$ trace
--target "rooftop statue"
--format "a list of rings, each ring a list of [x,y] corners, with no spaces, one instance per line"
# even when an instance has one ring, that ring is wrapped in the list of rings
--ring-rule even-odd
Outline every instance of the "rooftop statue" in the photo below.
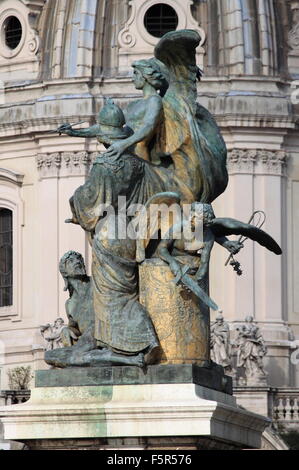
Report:
[[[238,334],[234,344],[237,349],[237,368],[244,368],[245,372],[245,383],[248,385],[256,384],[261,380],[265,380],[267,375],[264,369],[263,359],[267,353],[267,348],[263,337],[258,326],[256,324],[252,316],[246,316],[244,324],[237,328]]]
[[[221,311],[217,314],[215,321],[211,326],[211,357],[214,362],[224,367],[226,373],[232,373],[232,363],[230,337],[230,333],[229,324],[225,321]]]
[[[80,225],[87,234],[92,248],[92,279],[77,320],[81,322],[81,317],[94,318],[89,351],[84,351],[77,347],[80,341],[70,347],[47,352],[46,361],[59,367],[68,367],[71,359],[73,365],[129,364],[139,366],[163,362],[209,364],[209,307],[217,310],[218,306],[209,296],[209,282],[208,273],[210,254],[215,241],[235,255],[244,245],[228,240],[225,235],[243,234],[278,254],[282,252],[273,239],[260,229],[233,219],[216,219],[211,204],[226,188],[228,181],[226,165],[226,148],[218,127],[210,113],[196,102],[197,95],[196,86],[200,73],[195,61],[196,51],[200,38],[196,31],[182,30],[165,34],[155,49],[155,58],[133,63],[135,88],[143,91],[143,97],[132,103],[123,111],[109,99],[98,115],[98,124],[87,129],[75,130],[69,125],[63,125],[58,131],[72,136],[97,138],[107,149],[97,157],[84,185],[76,190],[70,201],[72,216],[67,222]],[[143,228],[141,215],[157,203],[169,207],[177,205],[180,222],[169,221],[168,230],[162,234],[159,220],[156,230],[147,232],[141,240],[134,236],[135,227]],[[202,239],[199,247],[190,246],[191,240],[184,240],[184,227],[196,219],[200,219],[202,226]],[[189,204],[193,215],[186,219],[183,207]],[[53,361],[51,354],[59,355],[59,360]],[[179,233],[178,240],[174,235],[174,231]],[[196,340],[201,345],[198,350]]]

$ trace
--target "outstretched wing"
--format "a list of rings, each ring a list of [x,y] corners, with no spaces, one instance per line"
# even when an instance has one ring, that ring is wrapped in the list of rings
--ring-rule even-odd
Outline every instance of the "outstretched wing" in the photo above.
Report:
[[[277,243],[269,234],[253,225],[248,224],[231,218],[214,218],[209,224],[210,229],[212,230],[216,237],[220,237],[228,235],[242,235],[249,238],[254,241],[265,247],[277,255],[281,255],[282,251],[280,247]]]
[[[139,225],[139,233],[142,233],[142,238],[137,239],[136,256],[137,263],[145,260],[145,251],[149,244],[151,239],[158,236],[159,231],[162,227],[163,210],[164,208],[170,217],[172,214],[166,210],[173,205],[180,205],[180,197],[177,193],[171,192],[164,192],[162,193],[158,193],[149,199],[145,205],[144,210],[138,215],[138,219],[136,221]],[[168,216],[167,223],[172,223]],[[164,213],[164,217],[168,215]]]

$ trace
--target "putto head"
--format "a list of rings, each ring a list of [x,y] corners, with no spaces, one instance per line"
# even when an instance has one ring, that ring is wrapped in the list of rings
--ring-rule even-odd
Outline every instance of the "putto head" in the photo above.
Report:
[[[252,323],[254,320],[253,316],[249,315],[245,317],[245,322],[250,323]]]
[[[64,319],[60,317],[56,319],[54,323],[54,326],[57,327],[57,328],[62,326],[63,324],[64,326]]]
[[[223,313],[221,310],[219,310],[217,315],[216,318],[216,322],[219,323],[223,323],[224,320]]]
[[[215,217],[215,215],[211,205],[206,203],[194,202],[191,206],[191,211],[192,217],[196,217],[204,222],[208,222],[212,221]]]

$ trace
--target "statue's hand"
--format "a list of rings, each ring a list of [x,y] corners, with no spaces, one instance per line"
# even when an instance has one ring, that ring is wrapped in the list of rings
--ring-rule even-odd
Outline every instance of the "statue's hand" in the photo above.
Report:
[[[207,266],[203,263],[195,275],[195,279],[198,283],[199,282],[206,278],[206,277],[208,273],[208,266]]]
[[[73,223],[71,224],[75,224],[78,225],[79,223],[77,219],[71,218],[73,219],[67,219],[66,218],[65,223],[69,224]]]
[[[115,157],[115,159],[119,158],[126,150],[128,148],[127,144],[124,143],[124,141],[120,141],[112,144],[105,153],[108,157]]]
[[[175,277],[179,274],[181,274],[181,267],[180,262],[179,264],[176,260],[172,260],[169,265],[170,268],[172,272]]]
[[[68,134],[72,132],[72,126],[68,123],[66,123],[62,125],[57,129],[57,132],[60,134]]]
[[[232,241],[228,240],[230,241],[225,242],[224,246],[231,254],[236,255],[244,246],[243,244],[237,241]]]

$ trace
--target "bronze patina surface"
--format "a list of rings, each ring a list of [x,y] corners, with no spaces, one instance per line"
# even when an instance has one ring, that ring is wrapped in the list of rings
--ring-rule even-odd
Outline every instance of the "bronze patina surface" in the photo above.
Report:
[[[45,358],[48,364],[61,368],[75,367],[128,366],[143,369],[152,364],[175,366],[206,367],[211,365],[209,351],[210,334],[209,307],[217,311],[218,307],[209,294],[209,264],[211,251],[216,241],[234,255],[243,248],[242,243],[229,240],[227,235],[240,234],[252,239],[276,254],[281,254],[280,248],[272,238],[260,229],[233,219],[215,217],[211,204],[227,188],[226,147],[215,120],[209,112],[197,102],[197,82],[201,74],[196,64],[196,49],[201,39],[194,30],[181,30],[164,34],[155,49],[154,58],[133,63],[135,88],[142,91],[143,96],[122,110],[109,98],[98,114],[97,124],[86,129],[74,129],[67,123],[58,128],[59,133],[78,137],[95,138],[105,146],[106,151],[98,155],[84,184],[76,190],[70,201],[71,217],[67,222],[79,225],[86,233],[92,249],[92,267],[91,278],[86,277],[85,268],[67,265],[62,273],[70,296],[66,306],[69,324],[64,333],[65,348],[47,352]],[[131,212],[132,205],[145,208],[146,214],[156,202],[166,205],[177,204],[181,216],[180,221],[171,220],[165,233],[162,229],[162,216],[158,219],[155,235],[146,226],[145,235],[141,240],[132,237],[129,229],[133,223],[140,225],[140,209]],[[202,237],[199,241],[194,235],[197,224],[202,224]],[[188,218],[184,213],[186,202],[192,206]],[[191,238],[185,238],[185,227],[191,226]],[[126,235],[122,234],[116,221],[121,221]],[[111,225],[115,224],[112,236]]]

